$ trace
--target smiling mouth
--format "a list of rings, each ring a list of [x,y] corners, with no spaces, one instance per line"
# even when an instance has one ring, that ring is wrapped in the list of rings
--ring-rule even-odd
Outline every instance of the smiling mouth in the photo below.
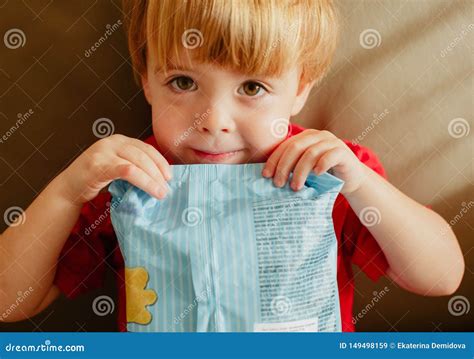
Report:
[[[238,150],[226,152],[217,153],[213,153],[201,151],[196,149],[192,149],[193,151],[199,158],[213,161],[217,161],[229,158],[235,156],[235,155],[244,150]]]

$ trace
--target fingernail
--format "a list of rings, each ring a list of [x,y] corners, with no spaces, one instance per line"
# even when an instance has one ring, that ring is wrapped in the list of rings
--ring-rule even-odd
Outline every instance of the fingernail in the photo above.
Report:
[[[157,192],[158,197],[162,198],[161,199],[165,197],[166,195],[166,189],[165,189],[161,186],[160,186]]]
[[[265,177],[269,177],[270,175],[271,174],[269,169],[264,169],[262,173],[263,176]]]

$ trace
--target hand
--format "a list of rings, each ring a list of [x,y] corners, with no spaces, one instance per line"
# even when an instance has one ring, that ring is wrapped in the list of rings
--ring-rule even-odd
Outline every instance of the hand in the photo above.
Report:
[[[152,146],[140,140],[116,134],[98,141],[91,146],[76,159],[60,176],[63,183],[62,188],[65,188],[67,199],[76,204],[81,204],[91,200],[96,197],[100,190],[107,186],[112,180],[121,178],[140,188],[149,194],[159,199],[165,198],[167,191],[167,181],[171,179],[171,167],[164,157]]]
[[[300,190],[303,186],[309,173],[312,171],[317,175],[321,174],[332,168],[335,176],[345,181],[341,193],[346,195],[355,191],[360,187],[364,177],[366,168],[349,147],[344,142],[328,131],[321,131],[313,129],[308,129],[284,141],[276,148],[268,159],[262,172],[263,177],[274,177],[274,182],[277,187],[281,187],[285,185],[288,180],[290,172],[293,171],[293,175],[290,187],[296,191]]]

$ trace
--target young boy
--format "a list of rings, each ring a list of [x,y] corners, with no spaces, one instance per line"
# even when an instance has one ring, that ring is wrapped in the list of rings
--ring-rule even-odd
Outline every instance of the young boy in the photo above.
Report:
[[[286,184],[290,172],[294,171],[291,187],[298,192],[310,171],[320,174],[330,169],[345,183],[333,209],[334,230],[338,241],[338,280],[343,331],[352,331],[353,276],[350,263],[356,264],[374,281],[384,274],[407,290],[423,295],[450,295],[457,289],[464,273],[463,257],[453,231],[439,215],[404,195],[387,181],[385,171],[373,152],[366,147],[340,139],[330,132],[304,128],[289,123],[289,118],[298,114],[304,105],[311,90],[327,72],[335,48],[337,29],[335,10],[331,1],[306,0],[263,2],[244,0],[235,2],[215,0],[165,0],[157,1],[131,0],[124,2],[132,62],[152,110],[153,136],[143,141],[119,135],[114,135],[94,143],[63,172],[53,179],[25,212],[26,222],[10,227],[1,235],[0,247],[3,258],[0,263],[1,283],[0,312],[4,312],[14,301],[18,292],[32,287],[31,295],[4,320],[15,321],[30,317],[46,308],[61,292],[70,298],[102,286],[107,266],[117,274],[119,293],[119,329],[125,331],[124,264],[110,220],[110,193],[101,191],[114,179],[122,178],[161,200],[166,196],[167,182],[172,176],[170,164],[213,163],[235,164],[265,162],[264,176],[279,186]]]

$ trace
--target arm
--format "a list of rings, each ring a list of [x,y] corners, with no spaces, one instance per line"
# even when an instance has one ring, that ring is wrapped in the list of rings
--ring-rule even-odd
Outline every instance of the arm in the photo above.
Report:
[[[96,142],[80,156],[63,172],[50,182],[40,194],[24,212],[25,220],[14,226],[10,226],[0,237],[0,320],[9,321],[18,321],[35,315],[49,305],[59,295],[59,290],[53,284],[59,255],[74,225],[79,217],[83,204],[95,198],[101,189],[117,178],[124,179],[159,199],[166,197],[167,187],[166,181],[171,178],[171,169],[165,158],[154,148],[139,140],[119,135],[114,135]],[[28,296],[19,300],[18,292],[28,292]]]
[[[464,259],[455,235],[445,220],[436,213],[426,208],[402,193],[370,168],[360,161],[354,153],[345,143],[330,132],[308,129],[282,142],[267,160],[262,176],[272,178],[276,186],[283,186],[289,178],[290,171],[294,169],[290,187],[296,191],[301,189],[309,173],[313,172],[318,175],[332,168],[335,176],[345,181],[341,193],[345,196],[354,212],[360,217],[365,213],[379,217],[377,223],[366,226],[380,246],[389,264],[388,275],[400,286],[413,292],[424,295],[450,295],[457,289],[462,279],[464,271]]]
[[[421,205],[401,192],[372,170],[364,165],[364,179],[358,189],[345,195],[353,210],[362,218],[364,212],[369,213],[366,208],[371,207],[375,208],[372,213],[379,219],[370,223],[367,227],[376,240],[383,251],[390,266],[387,275],[403,288],[421,295],[449,295],[455,292],[461,282],[464,271],[464,259],[457,240],[452,230],[446,221],[435,212]]]
[[[0,262],[0,286],[2,290],[0,294],[0,315],[6,312],[17,300],[18,292],[24,292],[31,287],[29,296],[12,310],[4,320],[9,321],[21,320],[33,315],[51,290],[56,270],[57,259],[66,240],[80,213],[81,206],[70,201],[66,198],[63,178],[61,175],[52,180],[24,212],[25,220],[23,224],[9,227],[0,237],[0,252],[3,258]],[[56,298],[50,294],[48,304]]]

